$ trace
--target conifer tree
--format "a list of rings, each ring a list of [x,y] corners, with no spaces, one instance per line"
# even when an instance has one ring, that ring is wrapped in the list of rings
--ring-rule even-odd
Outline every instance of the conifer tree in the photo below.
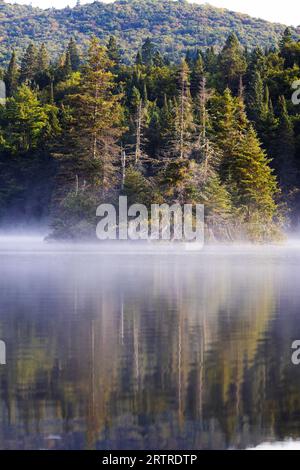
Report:
[[[107,46],[107,50],[108,58],[113,62],[114,66],[114,71],[117,71],[120,65],[121,61],[121,54],[115,37],[114,36],[110,36]]]
[[[6,86],[6,91],[7,97],[11,97],[17,89],[18,83],[19,72],[17,64],[16,55],[15,51],[13,51],[11,57],[7,70],[4,77],[5,82]]]
[[[177,103],[175,111],[175,135],[171,146],[178,158],[183,159],[188,157],[191,152],[191,145],[194,129],[192,102],[191,98],[189,84],[190,86],[190,71],[185,60],[183,60],[179,70],[179,90]]]
[[[143,62],[142,57],[142,55],[140,49],[137,53],[135,62],[137,66],[142,65]]]
[[[4,147],[8,148],[13,153],[24,153],[37,148],[41,141],[44,132],[49,123],[49,117],[47,112],[47,108],[43,107],[38,98],[36,91],[31,90],[29,86],[22,84],[16,91],[13,97],[8,99],[4,113],[4,117],[6,121],[6,125],[2,134]]]
[[[37,63],[37,52],[36,47],[32,44],[30,44],[26,50],[21,62],[20,75],[20,83],[29,83],[33,81],[35,75],[38,70]]]
[[[45,87],[50,85],[51,83],[51,79],[50,64],[48,52],[46,48],[45,44],[42,44],[37,53],[37,70],[35,74],[34,79],[35,83],[41,88],[45,88]]]
[[[205,70],[211,75],[215,74],[217,70],[218,62],[218,57],[213,46],[211,46],[211,47],[207,49],[204,56],[204,60]]]
[[[158,50],[156,50],[153,55],[153,65],[156,67],[163,67],[164,65],[164,60],[161,54]]]
[[[68,45],[67,50],[67,54],[68,52],[71,67],[72,71],[76,72],[77,71],[79,70],[81,61],[79,52],[75,40],[72,38],[71,38]]]
[[[288,112],[285,98],[282,95],[279,99],[279,123],[276,132],[276,144],[274,147],[274,165],[277,170],[279,176],[279,180],[281,184],[285,189],[290,188],[295,184],[296,173],[295,160],[295,141],[293,124]]]
[[[120,149],[117,142],[121,132],[121,124],[122,112],[120,104],[120,96],[114,93],[113,75],[110,71],[111,63],[104,47],[100,45],[97,39],[93,38],[90,43],[87,62],[83,70],[80,84],[77,93],[66,97],[66,105],[71,106],[71,113],[67,123],[66,133],[63,137],[63,141],[68,138],[68,148],[63,147],[57,155],[62,157],[71,164],[73,177],[77,174],[81,177],[81,182],[85,180],[90,187],[101,191],[103,198],[109,189],[113,187],[116,180],[115,162],[119,161]]]
[[[285,61],[285,66],[286,68],[291,67],[293,67],[294,63],[295,63],[293,51],[293,44],[292,33],[290,29],[291,28],[286,28],[283,34],[282,38],[280,42],[280,52]]]
[[[250,79],[250,82],[248,88],[247,100],[249,112],[249,118],[253,120],[257,124],[259,125],[264,116],[265,109],[264,104],[265,93],[263,81],[261,77],[260,72],[256,70]]]
[[[246,70],[246,62],[244,54],[237,37],[234,33],[230,34],[222,51],[219,58],[220,79],[224,85],[224,88],[229,87],[233,92],[237,92],[238,87],[239,83],[240,77],[243,76]]]
[[[205,205],[205,214],[206,222],[210,225],[217,225],[226,222],[229,217],[231,208],[231,202],[229,193],[219,177],[219,168],[221,160],[221,152],[209,138],[210,124],[210,118],[207,106],[210,94],[206,86],[206,78],[202,77],[200,84],[200,89],[197,96],[198,111],[199,113],[198,135],[195,144],[195,151],[194,156],[198,165],[194,167],[194,183],[198,190],[198,203],[201,202]]]
[[[43,72],[47,70],[49,66],[49,57],[48,52],[44,43],[43,43],[40,48],[37,55],[37,69],[39,73]]]
[[[67,50],[65,57],[65,58],[62,69],[63,70],[63,74],[64,78],[65,78],[69,77],[72,72],[72,67],[71,56],[69,50]]]
[[[198,123],[197,127],[198,129],[197,135],[195,143],[195,154],[196,160],[202,164],[204,181],[206,181],[210,175],[210,173],[214,171],[217,165],[217,152],[213,145],[208,136],[209,118],[207,107],[207,103],[209,98],[209,93],[206,86],[206,78],[202,77],[200,81],[200,88],[198,92],[197,99]]]
[[[244,111],[238,98],[233,98],[231,91],[227,87],[223,95],[215,97],[212,101],[212,120],[213,126],[214,142],[220,150],[222,155],[220,170],[220,175],[223,182],[228,182],[230,175],[230,170],[231,162],[234,158],[236,146],[238,145],[239,133],[244,131],[245,121]]]
[[[191,92],[192,98],[196,96],[199,90],[199,85],[201,81],[204,76],[204,65],[202,57],[200,53],[198,52],[196,59],[193,65],[192,64],[191,75],[191,80],[190,78],[191,83],[190,90],[191,88]]]
[[[198,199],[198,203],[201,202],[205,205],[205,219],[208,227],[213,228],[219,227],[219,229],[230,222],[233,207],[232,206],[231,197],[228,190],[221,181],[217,172],[214,172],[207,180],[203,186],[201,193],[201,198]]]
[[[150,38],[147,38],[143,44],[141,49],[141,53],[142,63],[147,66],[151,66],[153,65],[153,61],[155,50],[155,48]]]
[[[261,223],[271,223],[276,214],[276,209],[275,196],[277,192],[277,183],[269,164],[270,162],[265,153],[262,149],[256,133],[253,127],[249,126],[246,132],[242,134],[239,143],[239,147],[236,149],[234,163],[233,160],[230,170],[231,183],[233,190],[233,196],[238,207],[240,207],[245,217],[245,221],[251,222],[256,215],[260,213]]]
[[[175,107],[174,102],[165,95],[164,96],[164,103],[161,109],[160,114],[160,150],[163,155],[168,155],[169,145],[174,135],[175,131],[175,115],[174,111]]]

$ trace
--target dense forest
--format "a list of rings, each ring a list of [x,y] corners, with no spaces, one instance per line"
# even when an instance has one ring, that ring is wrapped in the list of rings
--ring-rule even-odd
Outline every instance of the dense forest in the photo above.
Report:
[[[235,34],[230,34],[219,53],[212,47],[204,49],[189,49],[180,61],[172,61],[158,50],[149,38],[145,39],[131,64],[123,63],[121,51],[114,36],[105,43],[93,36],[89,41],[88,52],[84,54],[73,38],[56,61],[50,61],[47,46],[31,43],[20,57],[13,51],[8,65],[1,72],[7,88],[7,101],[0,106],[0,213],[2,224],[26,218],[33,221],[49,220],[54,238],[95,237],[96,207],[103,202],[117,203],[119,195],[127,195],[130,203],[203,203],[205,207],[206,226],[210,236],[219,239],[236,239],[241,237],[261,241],[280,238],[282,230],[298,224],[299,203],[300,127],[300,106],[292,103],[292,84],[300,78],[300,43],[295,41],[290,30],[285,29],[278,48],[248,50],[242,46]]]
[[[284,26],[230,11],[213,7],[209,5],[200,5],[182,0],[119,0],[109,4],[96,1],[92,4],[80,5],[80,0],[75,8],[53,9],[43,10],[26,5],[9,4],[0,0],[0,63],[8,61],[10,49],[14,49],[18,54],[33,41],[39,46],[45,43],[52,58],[57,58],[67,44],[70,37],[75,37],[79,45],[86,50],[89,37],[95,35],[103,42],[107,41],[110,35],[115,35],[122,50],[122,55],[127,61],[132,60],[144,39],[149,36],[163,55],[168,54],[172,60],[178,60],[188,48],[213,46],[221,48],[230,32],[235,31],[242,45],[252,48],[257,46],[268,47],[278,44],[280,37],[284,30]],[[293,35],[299,38],[300,31],[294,28]]]

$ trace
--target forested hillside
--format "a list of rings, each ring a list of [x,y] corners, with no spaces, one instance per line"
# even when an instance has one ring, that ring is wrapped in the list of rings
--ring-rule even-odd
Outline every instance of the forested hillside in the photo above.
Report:
[[[207,230],[215,237],[231,239],[240,234],[252,240],[268,240],[280,237],[281,230],[299,223],[300,117],[300,100],[292,102],[292,94],[300,95],[292,86],[294,82],[299,86],[300,68],[300,43],[294,41],[290,30],[285,30],[278,49],[264,50],[256,48],[251,52],[242,47],[235,34],[230,34],[219,53],[210,48],[205,51],[197,49],[189,52],[178,62],[171,62],[159,52],[149,38],[143,42],[133,62],[128,65],[122,63],[122,55],[116,39],[112,36],[106,44],[95,37],[90,40],[87,54],[83,56],[79,46],[71,39],[65,51],[55,63],[50,63],[47,47],[30,44],[19,58],[13,51],[9,63],[3,72],[8,98],[0,107],[0,218],[2,223],[22,219],[40,221],[48,217],[55,238],[95,237],[96,207],[103,202],[117,203],[119,195],[127,195],[130,203],[142,203],[149,207],[153,203],[204,203]]]
[[[8,59],[9,52],[13,47],[18,53],[33,40],[38,46],[45,42],[52,57],[56,56],[64,50],[70,37],[74,36],[80,45],[86,45],[88,38],[93,34],[102,39],[106,39],[112,34],[116,36],[123,52],[123,57],[128,59],[134,56],[141,43],[145,38],[150,37],[163,53],[169,54],[171,59],[177,58],[189,48],[213,46],[222,47],[229,33],[234,31],[242,44],[250,48],[257,46],[267,47],[277,44],[280,36],[285,28],[281,25],[274,24],[237,13],[204,5],[191,4],[183,0],[178,1],[162,0],[121,0],[108,4],[97,2],[73,8],[43,10],[29,6],[7,4],[0,0],[0,62]]]

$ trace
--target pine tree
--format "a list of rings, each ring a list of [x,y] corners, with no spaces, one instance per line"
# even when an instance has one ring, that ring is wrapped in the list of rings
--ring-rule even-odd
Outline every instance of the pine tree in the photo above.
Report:
[[[148,111],[149,121],[145,134],[146,139],[146,153],[152,158],[158,158],[160,149],[161,141],[160,137],[161,133],[161,111],[158,106],[154,103]]]
[[[138,66],[142,65],[143,61],[141,52],[140,49],[137,53],[136,57],[135,64]]]
[[[276,209],[275,196],[278,190],[277,185],[276,178],[273,174],[269,164],[270,162],[265,153],[262,149],[256,133],[253,127],[250,125],[246,132],[242,134],[239,142],[239,146],[236,150],[235,157],[230,169],[230,178],[236,205],[242,210],[246,222],[252,222],[258,213],[262,224],[271,223],[276,215]]]
[[[143,106],[143,102],[141,98],[137,101],[136,109],[135,126],[135,151],[134,162],[136,166],[140,165],[141,161],[142,153],[142,130],[144,113]]]
[[[239,83],[240,77],[243,76],[246,70],[246,62],[244,54],[237,37],[235,34],[230,34],[222,51],[219,58],[220,78],[224,86],[224,88],[229,87],[233,92],[237,92]]]
[[[217,54],[216,54],[213,46],[211,46],[211,47],[207,49],[204,56],[204,60],[205,70],[211,75],[215,74],[217,71],[218,62],[218,58]]]
[[[227,188],[223,185],[217,172],[211,175],[203,185],[201,193],[201,199],[197,200],[205,205],[205,219],[209,228],[215,229],[216,227],[223,228],[226,223],[230,222],[232,211],[232,206],[231,197]]]
[[[48,69],[49,65],[49,57],[48,52],[44,43],[43,43],[40,48],[38,52],[37,59],[37,69],[39,73],[44,72]]]
[[[274,150],[274,165],[278,173],[280,184],[286,189],[293,187],[295,183],[296,174],[295,159],[295,140],[293,124],[288,112],[285,98],[282,95],[279,100],[279,124],[276,133],[276,144]]]
[[[285,61],[285,66],[286,68],[293,67],[295,60],[293,52],[293,44],[292,33],[290,29],[286,28],[283,34],[282,38],[280,42],[280,52]]]
[[[69,57],[71,68],[71,70],[76,72],[77,71],[79,70],[81,61],[79,52],[75,40],[72,38],[71,38],[68,45],[67,49],[67,53]]]
[[[153,44],[150,39],[151,38],[147,38],[143,44],[141,50],[142,63],[147,66],[151,66],[153,65],[153,61],[155,50],[155,48]]]
[[[124,184],[123,194],[127,196],[128,200],[128,205],[137,204],[144,204],[149,207],[153,204],[153,190],[150,181],[143,174],[139,169],[134,166],[130,166],[126,171],[125,183]]]
[[[27,85],[23,84],[16,91],[13,96],[7,100],[4,116],[6,123],[3,134],[4,144],[12,153],[23,153],[35,149],[40,145],[46,129],[49,124],[49,117],[47,113],[47,108],[43,107],[38,98],[37,92],[30,89]]]
[[[113,62],[114,66],[114,71],[117,71],[120,65],[121,61],[121,54],[115,37],[114,36],[110,36],[107,46],[107,50],[108,58]]]
[[[210,118],[207,106],[208,101],[210,97],[210,93],[207,89],[206,84],[206,78],[202,77],[200,81],[200,89],[197,96],[197,107],[199,114],[198,127],[198,135],[195,144],[195,151],[193,155],[198,165],[194,167],[194,184],[198,189],[198,199],[196,202],[205,204],[205,215],[208,226],[215,226],[224,222],[229,218],[231,207],[231,202],[229,193],[221,181],[218,173],[221,160],[221,152],[209,138],[210,129]]]
[[[62,148],[56,155],[61,156],[72,165],[71,177],[80,176],[82,181],[86,180],[90,187],[101,191],[103,197],[116,181],[115,160],[119,161],[120,149],[117,144],[121,131],[121,121],[122,113],[120,105],[120,96],[114,93],[113,75],[110,71],[111,62],[107,56],[105,48],[99,44],[98,39],[91,39],[86,65],[83,70],[81,80],[77,94],[66,97],[66,103],[71,109],[71,114],[67,120],[66,134],[63,135]],[[68,142],[67,148],[63,145],[66,138]]]
[[[160,152],[164,155],[168,155],[169,145],[174,135],[175,131],[175,115],[174,110],[175,108],[173,100],[168,99],[166,95],[164,95],[164,103],[161,109],[160,114]]]
[[[71,56],[69,51],[67,51],[65,57],[64,63],[62,69],[64,78],[66,78],[70,76],[72,72],[72,69]]]
[[[259,125],[264,116],[265,111],[264,100],[264,95],[265,93],[263,81],[259,72],[255,71],[252,76],[249,84],[247,97],[247,101],[249,112],[249,118]]]
[[[222,155],[222,159],[220,169],[220,174],[222,181],[227,183],[230,178],[230,171],[231,163],[235,155],[235,150],[238,144],[239,134],[244,131],[243,126],[245,126],[245,118],[241,104],[240,99],[233,97],[231,91],[227,88],[223,95],[215,97],[212,101],[212,117],[214,140],[215,145],[219,148]]]
[[[132,109],[132,116],[130,122],[130,126],[128,134],[127,154],[128,154],[133,165],[136,168],[142,169],[143,166],[148,157],[145,151],[146,145],[146,139],[145,135],[147,115],[147,93],[144,87],[144,99],[138,88],[133,86],[130,99],[130,106]]]
[[[277,137],[277,131],[279,124],[278,118],[276,118],[271,100],[268,86],[266,86],[264,90],[264,97],[261,115],[258,116],[258,120],[255,127],[258,133],[259,137],[262,142],[265,149],[272,160],[276,157]]]
[[[6,73],[4,78],[6,86],[6,91],[7,97],[11,97],[17,89],[18,83],[19,72],[17,64],[16,55],[15,51],[13,51],[12,54]]]
[[[177,157],[181,159],[188,158],[192,150],[191,145],[193,134],[195,128],[193,118],[193,112],[189,84],[190,86],[189,79],[190,71],[185,60],[183,60],[179,70],[179,90],[177,104],[175,110],[175,133],[172,144],[172,149],[175,153]]]
[[[161,54],[158,50],[156,50],[153,55],[153,65],[156,67],[162,67],[166,64],[164,64],[164,60]]]
[[[251,76],[255,74],[255,71],[259,73],[262,79],[265,79],[265,77],[267,69],[266,59],[266,55],[260,47],[256,47],[252,52],[249,58],[249,63],[247,73],[246,75],[248,83],[251,79]]]
[[[291,29],[287,27],[284,31],[280,42],[280,47],[281,51],[286,47],[291,44],[293,40],[292,38],[292,34]]]
[[[197,162],[201,163],[203,182],[205,183],[213,173],[214,176],[216,169],[220,162],[218,152],[208,135],[209,123],[210,118],[208,113],[207,104],[209,97],[209,92],[206,86],[206,78],[202,77],[200,81],[200,88],[198,92],[197,98],[198,122],[197,126],[198,130],[194,148],[195,150],[194,156]]]
[[[277,212],[275,197],[277,190],[277,183],[270,166],[270,162],[262,148],[254,128],[250,125],[245,112],[245,107],[241,97],[233,98],[228,88],[218,104],[218,113],[215,115],[219,117],[216,132],[216,142],[222,153],[221,175],[222,181],[228,187],[235,207],[239,210],[240,220],[250,225],[256,224],[257,237],[264,231],[264,225],[272,224]],[[254,230],[252,236],[256,235]]]
[[[199,85],[201,81],[204,76],[204,65],[202,57],[200,53],[198,53],[195,62],[192,66],[191,75],[191,86],[190,86],[192,98],[196,96],[199,90]]]
[[[21,62],[20,77],[20,83],[29,83],[33,81],[35,75],[38,70],[37,61],[37,52],[35,46],[31,43],[26,50]]]

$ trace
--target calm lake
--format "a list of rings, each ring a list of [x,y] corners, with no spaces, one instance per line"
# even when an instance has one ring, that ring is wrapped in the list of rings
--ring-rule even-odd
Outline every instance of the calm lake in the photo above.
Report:
[[[300,439],[300,367],[291,364],[292,342],[300,338],[300,244],[274,247],[256,247],[206,248],[203,252],[175,253],[108,249],[104,251],[94,247],[46,244],[37,239],[13,239],[1,238],[0,243],[0,339],[6,344],[6,365],[0,365],[0,449],[219,449],[255,447],[267,442],[296,441]]]

